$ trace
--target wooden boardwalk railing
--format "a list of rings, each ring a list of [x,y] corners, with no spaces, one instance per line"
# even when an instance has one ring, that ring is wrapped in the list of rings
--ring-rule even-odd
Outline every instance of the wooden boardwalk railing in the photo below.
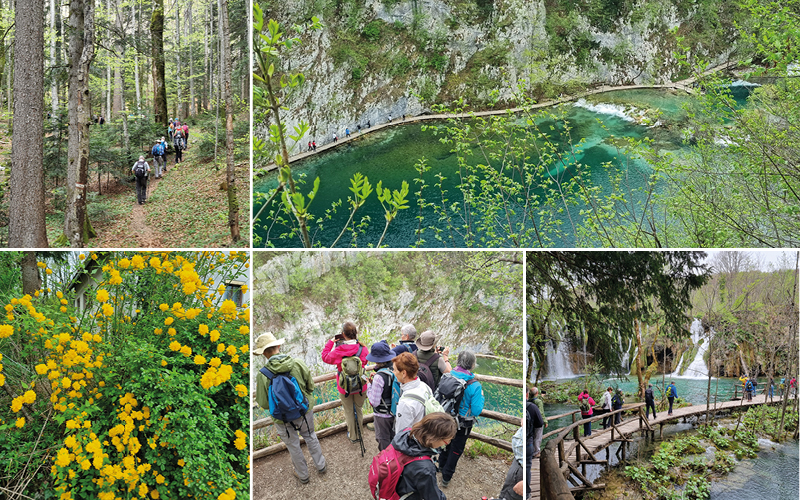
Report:
[[[477,381],[522,388],[524,382],[520,379],[509,379],[486,375],[474,374]],[[484,417],[518,426],[522,425],[522,419],[518,417],[484,409],[479,416]],[[470,438],[478,440],[508,451],[512,451],[510,442],[481,434],[474,431],[470,433]],[[252,458],[253,460],[286,450],[285,444],[281,442],[270,446],[253,451]],[[341,423],[315,432],[318,438],[329,436],[346,430],[346,423]],[[313,412],[316,414],[320,412],[333,409],[342,405],[341,399],[337,399],[313,406]],[[274,421],[270,416],[254,421],[251,425],[251,431],[268,427]],[[335,372],[313,377],[314,384],[318,384],[335,379]],[[373,414],[364,415],[363,424],[373,422]],[[374,370],[374,365],[367,365],[366,370]],[[253,407],[258,408],[257,404],[253,402]],[[300,437],[301,445],[305,441]],[[251,397],[255,398],[254,392]]]
[[[659,411],[658,418],[650,420],[644,416],[644,403],[625,405],[622,409],[574,422],[566,427],[549,432],[546,436],[558,435],[548,442],[541,451],[538,467],[535,461],[531,471],[531,499],[544,498],[561,500],[573,498],[571,492],[579,490],[586,491],[605,488],[603,484],[595,484],[586,478],[586,466],[591,464],[608,465],[608,460],[598,460],[597,454],[615,442],[630,442],[630,436],[637,431],[654,431],[654,426],[658,423],[661,432],[666,423],[676,420],[704,414],[709,410],[709,405],[711,411],[732,410],[758,405],[780,403],[781,397],[770,398],[764,395],[753,396],[753,401],[731,401],[707,405],[703,404],[680,408],[674,408],[672,415],[667,415],[666,410]],[[580,436],[580,430],[585,422],[595,422],[613,414],[633,412],[633,417],[627,418],[605,430],[593,430],[591,436]],[[620,449],[624,461],[626,448],[623,444]],[[573,437],[572,441],[564,442],[569,435]]]

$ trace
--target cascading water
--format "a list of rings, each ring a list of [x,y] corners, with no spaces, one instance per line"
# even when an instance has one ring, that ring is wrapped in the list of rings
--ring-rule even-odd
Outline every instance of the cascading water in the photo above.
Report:
[[[698,347],[695,357],[687,368],[682,373],[678,373],[683,359],[683,354],[675,370],[670,376],[674,378],[676,377],[685,378],[708,378],[708,370],[704,359],[704,355],[708,347],[708,339],[705,339],[702,344]],[[690,329],[692,342],[696,346],[700,341],[700,336],[703,331],[702,323],[699,319],[695,319],[692,324]]]
[[[547,342],[546,367],[546,374],[545,378],[550,380],[567,378],[571,378],[576,376],[572,369],[569,359],[569,347],[568,342],[561,341],[556,349],[553,340]]]

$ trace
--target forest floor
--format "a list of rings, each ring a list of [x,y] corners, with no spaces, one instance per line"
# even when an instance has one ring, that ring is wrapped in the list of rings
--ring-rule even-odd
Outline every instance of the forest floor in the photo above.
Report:
[[[140,205],[136,201],[135,181],[132,175],[128,178],[103,184],[101,195],[97,178],[89,183],[89,219],[98,235],[86,246],[104,248],[216,248],[249,246],[249,200],[250,192],[248,162],[236,164],[237,197],[239,206],[240,241],[232,242],[228,223],[227,192],[220,187],[227,180],[224,165],[215,168],[213,160],[200,161],[192,157],[192,145],[184,154],[184,161],[175,166],[174,155],[168,155],[167,171],[160,180],[156,178],[151,170],[146,204]],[[47,215],[48,239],[52,244],[63,232],[63,212],[50,209]],[[152,157],[148,161],[153,168]]]
[[[365,456],[361,457],[359,445],[350,443],[343,431],[320,440],[322,451],[327,463],[327,472],[323,475],[318,474],[306,446],[302,446],[310,472],[310,482],[304,485],[292,474],[294,470],[289,453],[285,451],[253,461],[253,500],[294,500],[300,498],[320,499],[325,498],[371,498],[368,485],[368,472],[373,457],[379,453],[373,431],[364,428]],[[465,454],[459,461],[454,476],[448,488],[442,490],[447,497],[458,500],[469,500],[498,496],[511,462],[479,455],[473,459]],[[441,475],[438,482],[441,488]]]

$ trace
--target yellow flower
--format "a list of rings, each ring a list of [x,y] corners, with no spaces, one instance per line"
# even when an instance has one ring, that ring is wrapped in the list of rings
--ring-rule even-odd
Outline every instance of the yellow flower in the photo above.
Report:
[[[228,488],[225,492],[221,493],[217,498],[217,500],[234,500],[236,495],[235,491],[232,488]]]
[[[181,345],[179,342],[175,341],[172,341],[169,346],[170,350],[174,351],[178,351],[181,349]]]
[[[240,397],[244,397],[248,394],[248,389],[245,385],[241,384],[236,384],[235,389],[237,393]]]
[[[44,269],[46,267],[46,263],[41,261],[38,261],[37,264],[38,267]]]
[[[114,314],[114,307],[107,303],[103,304],[102,311],[104,316],[108,317]]]
[[[188,357],[189,355],[190,357],[192,353],[192,349],[188,346],[185,345],[181,347],[180,352],[184,355]]]
[[[56,458],[56,465],[63,467],[68,466],[71,461],[69,452],[66,448],[62,448],[58,450]]]
[[[245,335],[249,334],[250,330],[248,325],[241,325],[239,328],[239,332],[244,335]]]
[[[85,254],[81,253],[78,257],[79,257],[79,261],[80,259],[81,261],[85,259],[86,258]]]
[[[36,394],[33,390],[28,390],[23,396],[22,398],[23,402],[30,404],[34,403],[36,398]]]
[[[233,315],[237,313],[237,308],[235,303],[231,300],[225,300],[219,309],[219,312],[224,315]]]
[[[199,365],[203,365],[206,363],[206,359],[201,355],[200,356],[199,354],[194,357],[194,363]]]
[[[47,365],[43,364],[40,364],[36,365],[35,370],[39,375],[43,375],[47,373],[48,369]]]
[[[216,357],[215,357],[211,359],[209,363],[212,367],[216,368],[220,366],[221,362],[220,358]]]
[[[164,324],[167,326],[171,325],[174,322],[174,318],[172,317],[168,317],[164,320]]]
[[[83,470],[87,470],[91,467],[91,463],[88,459],[84,459],[81,463],[81,467]]]
[[[168,363],[164,360],[161,361],[161,366],[167,366]]]
[[[209,335],[210,335],[210,339],[212,342],[216,342],[219,338],[220,336],[220,332],[216,330],[212,330]]]
[[[163,476],[164,475],[158,474],[156,476],[156,482],[159,484],[164,484],[165,482],[165,477]]]
[[[185,465],[185,461],[183,459],[179,459],[177,463],[178,463],[179,466],[183,467]]]
[[[108,301],[109,299],[109,292],[104,289],[99,289],[97,292],[96,296],[96,300],[99,302],[103,303]]]
[[[3,324],[5,325],[0,325],[0,338],[5,338],[9,337],[14,333],[14,329],[12,325]]]
[[[126,268],[130,267],[130,261],[126,258],[122,258],[124,259],[119,260],[117,264],[119,268],[124,269],[128,269]]]
[[[162,311],[166,311],[169,309],[169,305],[165,303],[163,303],[159,305],[159,309]]]
[[[25,419],[26,418],[22,417],[18,419],[17,418],[15,425],[16,427],[21,428],[25,425]]]
[[[225,352],[226,347],[224,343],[219,343],[217,347],[217,351],[220,353]]]
[[[209,328],[208,326],[204,324],[200,324],[198,330],[199,333],[204,336],[209,333]]]
[[[45,271],[47,275],[52,275],[53,273],[52,269],[49,268]],[[38,291],[34,294],[37,296],[39,295],[39,291]]]

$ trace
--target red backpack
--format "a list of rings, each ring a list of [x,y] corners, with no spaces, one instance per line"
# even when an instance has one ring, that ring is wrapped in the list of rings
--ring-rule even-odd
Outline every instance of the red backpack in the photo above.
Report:
[[[432,460],[430,456],[425,455],[416,457],[411,457],[396,450],[390,445],[374,457],[369,470],[368,480],[372,497],[376,500],[399,500],[400,497],[396,491],[397,484],[402,474],[404,467],[411,462],[421,460]]]

